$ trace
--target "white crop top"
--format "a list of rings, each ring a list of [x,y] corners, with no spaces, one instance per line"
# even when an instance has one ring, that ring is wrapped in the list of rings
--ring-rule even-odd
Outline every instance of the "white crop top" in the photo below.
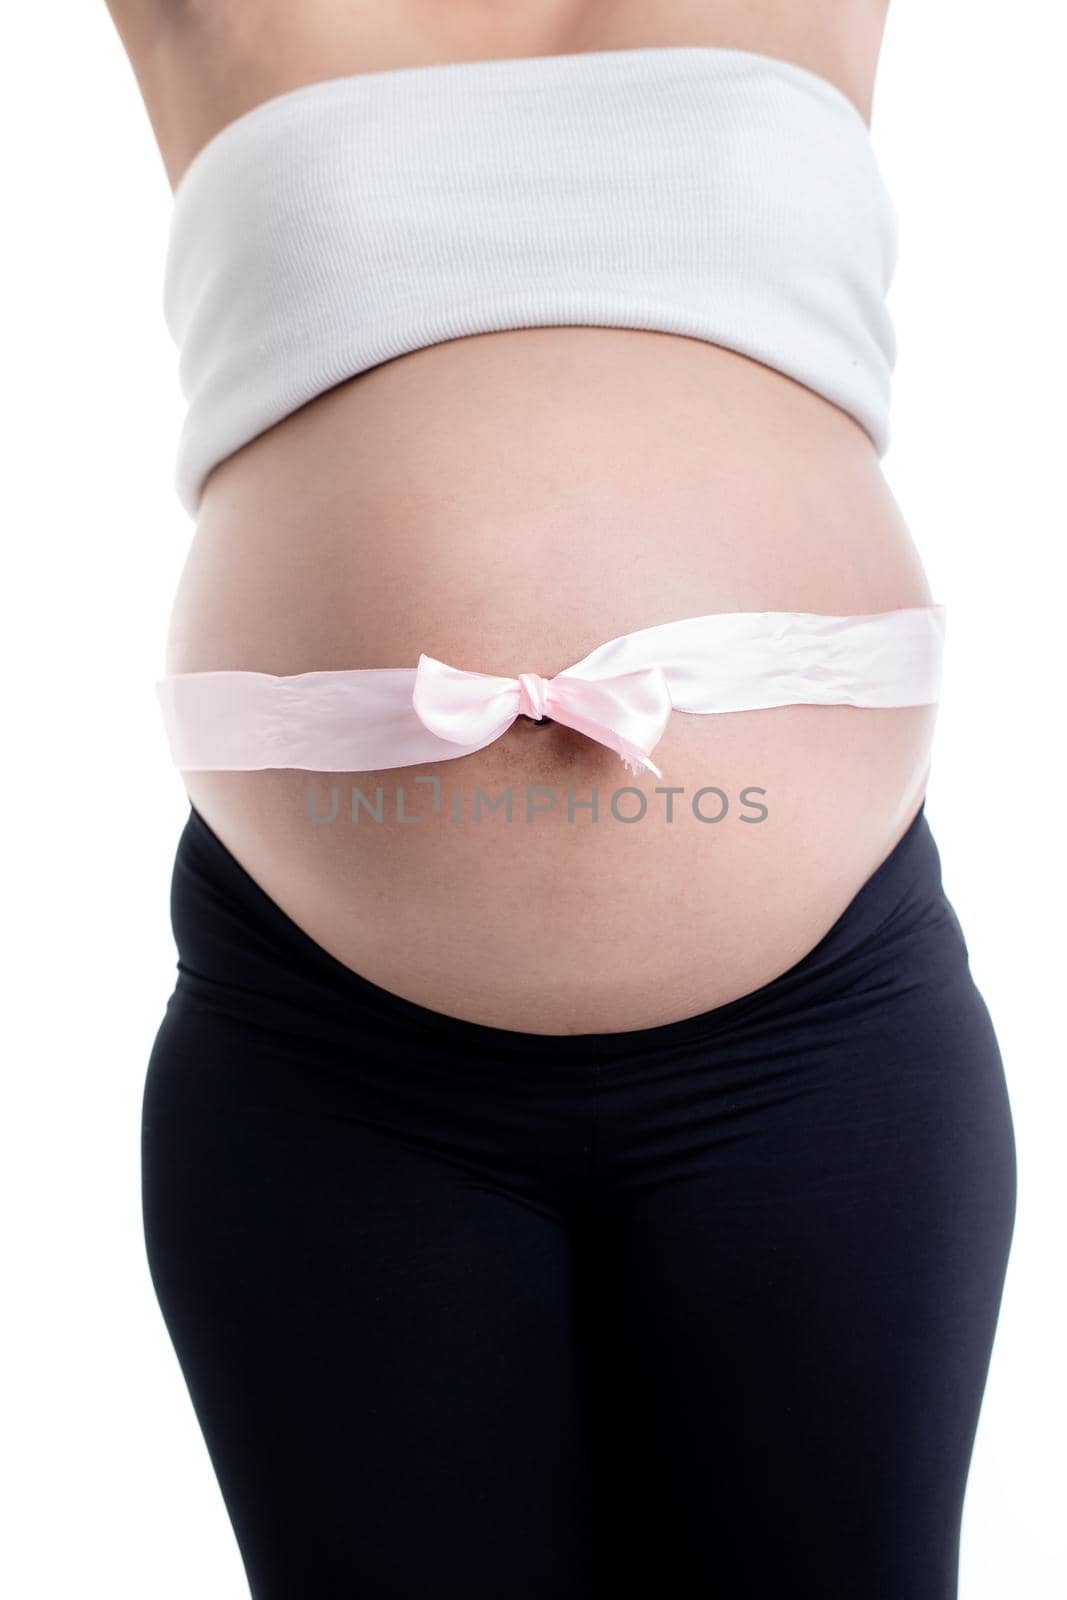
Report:
[[[853,415],[885,454],[895,340],[885,301],[896,261],[896,220],[862,115],[842,91],[804,67],[752,52],[707,46],[667,46],[401,68],[328,79],[271,97],[225,126],[193,157],[175,190],[165,265],[164,316],[179,350],[179,379],[187,407],[178,450],[175,488],[193,515],[209,471],[234,451],[332,386],[392,358],[438,342],[492,330],[581,324],[669,332],[723,345],[792,377]]]

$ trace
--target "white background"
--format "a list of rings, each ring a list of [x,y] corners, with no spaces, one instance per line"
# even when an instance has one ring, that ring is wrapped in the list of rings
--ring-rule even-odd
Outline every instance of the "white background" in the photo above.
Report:
[[[171,860],[187,804],[164,742],[151,683],[161,673],[168,610],[193,526],[172,491],[173,454],[182,413],[174,350],[162,320],[160,285],[171,194],[132,73],[102,0],[5,8],[2,58],[4,515],[2,610],[3,981],[4,1463],[7,1475],[0,1589],[19,1600],[103,1593],[111,1600],[247,1600],[238,1551],[147,1273],[140,1212],[139,1119],[144,1067],[175,973],[167,906]],[[893,443],[883,465],[949,616],[949,652],[927,810],[977,978],[998,1029],[1011,1093],[1020,1166],[1016,1233],[964,1514],[960,1600],[1054,1600],[1067,1595],[1064,1217],[1067,1134],[1062,746],[1067,625],[1064,561],[1064,30],[1058,5],[894,0],[883,51],[872,133],[900,218],[900,260],[891,300],[898,336]]]

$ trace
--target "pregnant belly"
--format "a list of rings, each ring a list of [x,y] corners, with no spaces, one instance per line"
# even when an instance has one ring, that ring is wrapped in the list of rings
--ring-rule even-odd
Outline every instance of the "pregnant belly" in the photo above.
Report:
[[[469,671],[550,676],[613,636],[681,617],[730,610],[796,610],[849,614],[931,603],[924,572],[865,432],[836,407],[759,364],[692,339],[636,331],[577,328],[520,330],[450,341],[385,364],[323,396],[227,460],[209,480],[172,615],[166,671],[245,669],[278,673],[415,664],[421,650]],[[904,832],[925,793],[936,708],[789,707],[722,715],[674,714],[654,755],[664,779],[628,774],[614,753],[560,725],[519,719],[496,743],[468,757],[386,772],[185,772],[190,801],[231,852],[287,915],[340,962],[402,997],[467,1021],[546,1034],[633,1030],[706,1011],[773,979],[812,948]]]

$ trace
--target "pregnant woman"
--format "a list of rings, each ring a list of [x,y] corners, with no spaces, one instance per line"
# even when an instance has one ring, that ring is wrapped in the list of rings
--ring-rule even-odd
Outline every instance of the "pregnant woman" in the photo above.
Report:
[[[109,0],[174,191],[163,300],[186,401],[175,488],[194,525],[157,689],[170,751],[191,802],[174,863],[171,909],[179,973],[147,1065],[142,1136],[144,1222],[150,1272],[257,1600],[580,1600],[623,1593],[750,1600],[949,1600],[956,1595],[961,1513],[1014,1224],[1016,1153],[1002,1061],[924,813],[946,622],[883,474],[895,336],[886,309],[897,231],[868,130],[885,6],[877,0],[476,3],[471,0]]]

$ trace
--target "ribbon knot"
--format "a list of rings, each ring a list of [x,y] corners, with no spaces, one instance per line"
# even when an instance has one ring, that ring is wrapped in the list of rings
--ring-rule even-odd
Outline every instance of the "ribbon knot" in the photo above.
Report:
[[[478,750],[502,735],[521,713],[540,721],[547,716],[614,750],[631,772],[648,771],[661,778],[661,770],[648,758],[669,721],[672,705],[666,676],[658,666],[644,667],[620,674],[586,678],[579,670],[567,670],[548,680],[532,672],[511,678],[460,670],[421,653],[412,694],[412,706],[422,724],[440,738]]]
[[[518,712],[536,720],[543,720],[545,713],[547,683],[540,675],[524,673],[518,676],[520,691]]]

